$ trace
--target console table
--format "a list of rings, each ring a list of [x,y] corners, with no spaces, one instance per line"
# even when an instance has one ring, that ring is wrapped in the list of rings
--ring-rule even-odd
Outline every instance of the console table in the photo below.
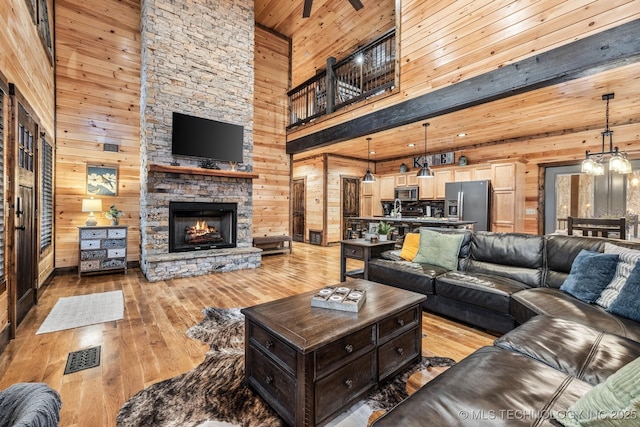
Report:
[[[346,276],[357,277],[362,276],[366,281],[368,278],[368,264],[371,259],[379,257],[381,253],[387,250],[393,249],[395,245],[396,241],[380,241],[376,243],[371,243],[371,241],[363,239],[348,239],[341,241],[341,254],[340,281],[343,282],[346,280]],[[347,258],[360,260],[364,262],[364,269],[346,272],[346,262]]]
[[[95,272],[102,272],[110,270],[123,270],[126,274],[127,268],[127,238],[128,226],[83,226],[79,227],[79,247],[78,278],[82,273]]]
[[[245,350],[246,380],[290,426],[312,426],[326,423],[382,381],[396,374],[422,356],[422,316],[421,303],[426,299],[425,295],[364,280],[350,282],[350,287],[366,290],[366,300],[358,313],[347,312],[310,306],[311,297],[318,291],[313,291],[242,309],[245,319]]]

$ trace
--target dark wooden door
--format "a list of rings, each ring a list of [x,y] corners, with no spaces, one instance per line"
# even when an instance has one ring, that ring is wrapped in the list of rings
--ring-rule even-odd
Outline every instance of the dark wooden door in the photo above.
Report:
[[[342,177],[342,222],[343,238],[348,238],[346,231],[350,224],[344,218],[355,217],[360,216],[360,179],[352,177]]]
[[[37,131],[37,124],[20,104],[18,114],[17,157],[17,188],[15,204],[15,231],[16,253],[16,326],[19,325],[36,301],[36,273],[37,259],[35,251],[36,246],[34,189],[35,181],[34,174],[35,166],[35,147]]]
[[[305,179],[295,179],[292,183],[292,224],[293,232],[292,239],[295,241],[305,242]]]

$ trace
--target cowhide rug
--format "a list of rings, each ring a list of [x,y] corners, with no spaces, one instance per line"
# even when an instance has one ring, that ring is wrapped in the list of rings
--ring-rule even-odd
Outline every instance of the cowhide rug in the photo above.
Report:
[[[204,308],[205,318],[186,332],[188,336],[202,341],[211,346],[204,360],[199,366],[184,374],[152,385],[139,392],[123,405],[117,417],[117,427],[137,426],[198,426],[202,427],[227,426],[281,426],[285,424],[261,397],[243,383],[244,377],[244,318],[239,309]],[[375,411],[386,411],[407,397],[406,382],[411,375],[430,366],[452,366],[455,362],[449,358],[424,357],[420,361],[380,387],[329,424],[333,426],[366,426],[369,416]]]

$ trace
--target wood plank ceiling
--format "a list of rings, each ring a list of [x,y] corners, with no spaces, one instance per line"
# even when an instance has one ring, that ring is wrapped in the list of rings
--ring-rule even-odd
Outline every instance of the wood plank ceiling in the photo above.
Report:
[[[593,139],[586,142],[584,147],[599,152],[599,136],[605,125],[605,102],[600,99],[603,94],[615,92],[615,99],[610,102],[610,123],[612,128],[639,122],[637,113],[640,109],[640,64],[636,63],[582,78],[430,119],[428,153],[462,150],[497,142],[528,140],[585,131],[593,132]],[[304,0],[255,0],[256,22],[292,38],[293,87],[315,74],[315,70],[325,68],[326,57],[333,56],[341,60],[348,52],[330,52],[331,47],[348,45],[340,37],[348,37],[353,40],[349,49],[365,43],[395,25],[394,2],[381,0],[365,2],[362,10],[355,12],[348,0],[314,0],[310,18],[302,19]],[[372,149],[376,151],[371,160],[380,161],[418,155],[422,152],[424,144],[424,128],[420,122],[372,134]],[[293,160],[323,153],[331,153],[347,157],[367,159],[366,138],[359,138],[295,154]],[[354,27],[348,25],[354,13],[369,13],[369,25]],[[314,32],[331,25],[337,40],[313,38]],[[627,140],[626,150],[640,155],[637,141],[632,148]],[[466,133],[466,137],[458,137],[458,133]],[[415,143],[416,147],[407,147],[408,143]]]

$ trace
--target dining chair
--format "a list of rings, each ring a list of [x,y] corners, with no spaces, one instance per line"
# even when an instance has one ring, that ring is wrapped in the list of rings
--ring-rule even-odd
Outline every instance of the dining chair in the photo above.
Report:
[[[567,219],[567,231],[568,235],[573,235],[575,231],[580,231],[583,236],[616,238],[624,240],[626,239],[626,217],[616,218],[587,218],[573,217],[569,216]]]

